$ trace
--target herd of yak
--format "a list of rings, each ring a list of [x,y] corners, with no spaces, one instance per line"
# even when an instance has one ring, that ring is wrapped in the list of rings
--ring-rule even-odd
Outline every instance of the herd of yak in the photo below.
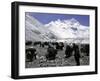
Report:
[[[26,51],[26,62],[32,62],[37,59],[38,59],[37,56],[38,55],[36,47],[35,49],[34,46],[38,46],[37,45],[42,48],[43,48],[47,47],[46,52],[47,50],[47,54],[45,54],[45,56],[46,60],[50,61],[51,60],[55,60],[56,58],[56,56],[59,50],[63,50],[62,51],[64,50],[65,56],[64,58],[68,58],[72,56],[72,52],[74,52],[74,54],[73,54],[75,59],[76,65],[78,65],[79,67],[80,63],[80,59],[81,55],[80,57],[81,53],[82,53],[86,54],[83,56],[89,56],[89,44],[82,44],[70,43],[66,43],[66,44],[62,42],[45,42],[37,41],[35,42],[29,41],[26,42],[26,47],[29,46],[28,49],[27,47],[25,51]],[[33,46],[33,47],[29,47],[31,46]],[[65,47],[65,51],[64,49]]]

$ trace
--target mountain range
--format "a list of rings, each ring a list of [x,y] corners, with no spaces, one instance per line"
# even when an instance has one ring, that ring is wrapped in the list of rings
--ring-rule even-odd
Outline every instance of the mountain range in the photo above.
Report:
[[[82,43],[83,41],[87,43],[89,42],[89,27],[87,26],[81,25],[80,22],[73,18],[72,19],[62,20],[58,19],[54,21],[52,21],[46,24],[43,24],[37,20],[37,19],[32,16],[28,14],[26,15],[25,16],[25,40],[27,41],[31,40],[32,41],[64,41],[62,42],[69,40],[70,38],[71,42],[73,39],[73,41],[77,39],[77,40],[81,40]]]

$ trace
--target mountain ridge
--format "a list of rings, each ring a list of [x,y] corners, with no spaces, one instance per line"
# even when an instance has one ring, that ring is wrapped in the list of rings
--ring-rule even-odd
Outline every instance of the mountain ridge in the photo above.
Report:
[[[88,26],[84,26],[79,23],[80,22],[75,19],[74,18],[66,20],[62,20],[58,19],[59,20],[52,21],[47,24],[43,24],[37,20],[37,19],[32,16],[31,17],[28,13],[26,16],[25,14],[25,36],[27,37],[25,37],[28,42],[28,40],[35,41],[51,41],[55,40],[57,41],[63,39],[61,40],[65,41],[65,39],[71,38],[75,39],[79,38],[77,39],[81,38],[79,39],[83,38],[81,39],[85,38],[84,39],[89,39],[89,27]],[[86,42],[89,42],[89,40],[88,41],[86,40]]]

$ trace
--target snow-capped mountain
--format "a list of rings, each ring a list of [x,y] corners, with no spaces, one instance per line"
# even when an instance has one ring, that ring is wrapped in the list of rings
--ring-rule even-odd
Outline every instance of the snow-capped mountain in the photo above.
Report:
[[[28,14],[25,16],[25,38],[27,42],[28,40],[35,41],[46,41],[52,39],[54,37],[55,39],[55,37],[52,32],[49,31],[48,28],[47,28],[41,23],[36,19]]]
[[[63,20],[57,19],[59,20],[51,21],[50,23],[46,24],[45,25],[41,23],[36,19],[32,16],[28,14],[26,15],[25,16],[25,36],[27,42],[29,40],[34,41],[48,41],[57,40],[55,41],[62,40],[64,41],[70,39],[72,40],[73,39],[77,40],[75,39],[86,39],[85,42],[89,42],[89,27],[81,25],[77,20],[73,18],[68,20]]]
[[[59,19],[55,21],[53,21],[45,25],[48,29],[54,33],[59,39],[73,38],[89,38],[89,27],[84,26],[82,25],[76,20],[72,18],[73,19],[65,20],[61,20]]]

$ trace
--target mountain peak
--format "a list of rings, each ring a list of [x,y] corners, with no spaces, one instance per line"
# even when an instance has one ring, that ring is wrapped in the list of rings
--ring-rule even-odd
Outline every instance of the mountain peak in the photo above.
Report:
[[[71,18],[70,21],[74,23],[75,23],[79,22],[74,18]]]
[[[63,38],[71,38],[69,37],[73,38],[82,37],[87,38],[89,33],[90,32],[86,32],[88,30],[89,30],[89,28],[84,26],[79,23],[80,22],[75,19],[76,18],[71,18],[71,19],[64,20],[58,19],[56,21],[52,21],[49,23],[45,25],[50,31],[54,32],[54,35],[55,33],[58,37]],[[86,35],[85,33],[86,33],[88,34]]]

